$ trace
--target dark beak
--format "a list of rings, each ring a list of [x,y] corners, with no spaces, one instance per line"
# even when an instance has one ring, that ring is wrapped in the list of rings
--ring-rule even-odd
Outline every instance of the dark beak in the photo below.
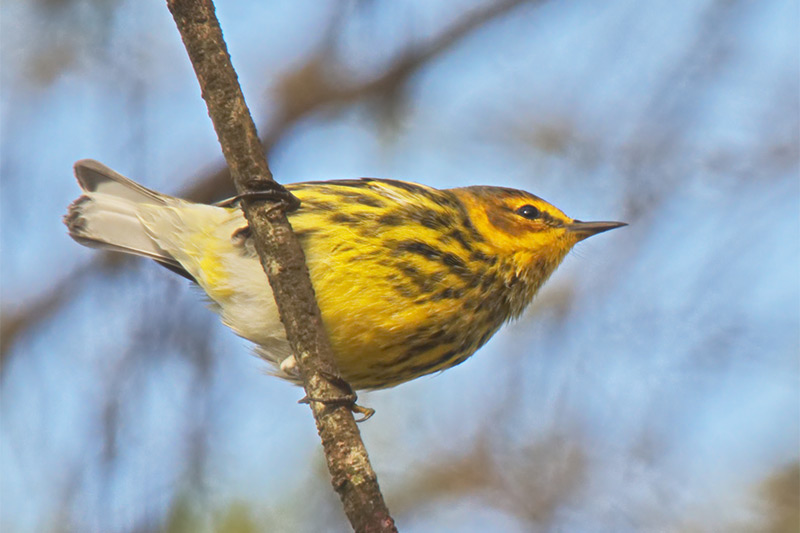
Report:
[[[585,222],[574,219],[573,223],[567,225],[568,231],[577,235],[579,241],[594,235],[627,225],[627,223],[619,222]]]

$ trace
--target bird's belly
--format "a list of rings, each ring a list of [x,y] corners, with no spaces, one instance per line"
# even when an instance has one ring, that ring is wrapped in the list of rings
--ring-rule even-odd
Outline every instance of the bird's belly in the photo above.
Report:
[[[353,261],[338,247],[310,246],[306,239],[304,249],[319,308],[342,376],[356,389],[381,388],[390,387],[417,377],[448,368],[465,360],[490,338],[508,316],[508,311],[494,299],[486,299],[487,288],[478,283],[468,284],[463,277],[442,269],[435,263],[415,263],[413,277],[401,275],[407,263],[390,263],[379,258],[392,255],[383,249],[379,254]],[[272,294],[256,255],[242,253],[228,258],[225,290],[207,291],[220,305],[223,321],[240,335],[258,344],[261,356],[279,367],[291,354]],[[277,372],[281,376],[296,381],[298,377]]]
[[[420,376],[445,369],[460,363],[475,352],[499,327],[505,318],[500,312],[494,316],[475,312],[470,303],[461,299],[435,300],[422,297],[408,300],[380,283],[365,283],[352,279],[339,286],[350,287],[357,285],[360,289],[342,297],[341,291],[316,290],[324,323],[343,377],[357,389],[383,388],[390,387]]]

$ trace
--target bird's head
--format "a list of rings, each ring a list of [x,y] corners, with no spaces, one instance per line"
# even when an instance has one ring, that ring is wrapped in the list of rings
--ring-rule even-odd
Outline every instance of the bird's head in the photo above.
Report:
[[[511,260],[515,267],[516,275],[533,276],[539,284],[550,275],[576,243],[591,236],[626,225],[620,222],[585,222],[570,218],[559,209],[535,195],[519,190],[497,187],[473,186],[453,190],[466,208],[477,231],[483,238],[483,248],[497,256]]]

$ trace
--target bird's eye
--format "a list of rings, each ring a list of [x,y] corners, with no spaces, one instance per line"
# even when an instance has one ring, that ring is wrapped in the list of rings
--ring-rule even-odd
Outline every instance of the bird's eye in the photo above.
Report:
[[[538,218],[542,215],[539,209],[531,205],[527,204],[522,206],[516,210],[516,213],[523,217],[527,219],[533,220]]]

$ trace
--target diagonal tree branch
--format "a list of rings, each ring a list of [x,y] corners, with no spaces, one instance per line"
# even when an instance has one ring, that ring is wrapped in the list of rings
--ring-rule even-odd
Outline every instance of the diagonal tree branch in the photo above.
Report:
[[[342,401],[349,387],[343,393],[339,378],[329,378],[339,374],[315,298],[302,250],[279,203],[271,203],[246,196],[242,206],[253,234],[257,252],[272,288],[282,322],[303,378],[304,387],[308,398],[340,400],[335,403],[309,402],[315,418],[334,487],[342,500],[345,512],[356,531],[371,532],[397,531],[384,501],[350,407]],[[196,74],[224,155],[239,194],[267,192],[288,198],[290,193],[274,182],[229,56],[212,0],[166,0],[177,25]]]

